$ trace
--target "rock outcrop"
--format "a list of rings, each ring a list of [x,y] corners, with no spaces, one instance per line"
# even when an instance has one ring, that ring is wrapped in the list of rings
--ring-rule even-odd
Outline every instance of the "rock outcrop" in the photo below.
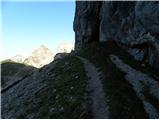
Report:
[[[54,60],[62,59],[67,56],[68,53],[63,53],[65,52],[61,53],[57,53],[54,57]]]
[[[71,43],[60,43],[56,49],[56,54],[59,53],[69,53],[74,49],[74,45]]]
[[[56,52],[54,56],[54,60],[61,59],[62,59],[68,55],[68,53],[70,53],[73,49],[74,51],[74,45],[71,43],[60,43],[56,49]]]
[[[93,1],[89,1],[85,2],[81,1],[76,1],[76,10],[74,22],[74,28],[76,41],[75,42],[75,49],[79,49],[89,43],[95,41],[101,42],[114,41],[118,44],[126,49],[135,59],[143,62],[150,65],[155,68],[158,68],[158,57],[159,49],[158,51],[159,41],[159,1],[136,1],[128,2],[102,1],[97,2]]]

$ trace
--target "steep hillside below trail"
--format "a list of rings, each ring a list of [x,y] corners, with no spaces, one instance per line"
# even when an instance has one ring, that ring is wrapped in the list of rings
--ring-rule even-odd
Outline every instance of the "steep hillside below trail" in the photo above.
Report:
[[[20,82],[16,84],[15,84],[6,91],[1,93],[2,101],[2,118],[24,118],[28,119],[39,118],[46,118],[44,119],[50,118],[54,119],[61,118],[91,118],[89,114],[88,113],[86,105],[86,95],[85,97],[86,89],[85,90],[86,86],[87,77],[85,76],[85,72],[82,65],[81,61],[73,56],[68,56],[63,59],[54,61],[47,65],[39,69],[30,76],[27,77]],[[4,70],[3,68],[2,71]]]
[[[92,104],[91,103],[91,108],[90,108],[93,114],[93,117],[96,119],[107,119],[109,115],[108,107],[106,101],[105,94],[103,90],[102,84],[99,74],[100,76],[100,72],[98,72],[94,65],[90,63],[87,59],[80,57],[78,57],[83,63],[86,73],[86,74],[88,77],[88,85],[87,89],[89,98],[90,99]]]

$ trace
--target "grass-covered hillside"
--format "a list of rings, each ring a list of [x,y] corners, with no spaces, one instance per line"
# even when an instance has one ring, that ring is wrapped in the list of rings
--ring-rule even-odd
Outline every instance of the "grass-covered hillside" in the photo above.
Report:
[[[86,105],[86,89],[87,78],[84,71],[83,66],[80,60],[75,57],[71,56],[69,56],[65,58],[60,60],[56,60],[53,64],[55,64],[50,66],[49,65],[41,69],[40,70],[40,74],[47,71],[47,77],[44,77],[44,81],[46,82],[47,86],[48,87],[46,91],[40,93],[35,96],[36,97],[41,101],[40,105],[43,106],[44,104],[44,108],[42,107],[38,110],[39,114],[40,115],[36,117],[39,118],[60,118],[58,119],[67,118],[85,118],[89,117],[89,116]]]
[[[3,93],[2,96],[2,118],[87,118],[90,116],[86,106],[87,101],[86,96],[86,86],[87,78],[82,64],[78,58],[71,56],[69,56],[65,58],[60,60],[57,60],[47,65],[40,69],[31,76],[30,76]]]
[[[2,61],[1,64],[2,69],[1,74],[2,76],[11,75],[12,76],[16,74],[16,73],[24,68],[28,68],[26,67],[30,68],[34,68],[33,67],[24,65],[24,64],[13,62],[15,61],[8,60],[4,60],[6,61]]]
[[[4,60],[6,61],[2,61],[1,64],[1,86],[3,91],[3,88],[7,88],[9,86],[13,84],[17,81],[23,79],[23,78],[28,76],[37,69],[31,66],[28,66],[24,64],[13,62],[15,61],[8,60]]]

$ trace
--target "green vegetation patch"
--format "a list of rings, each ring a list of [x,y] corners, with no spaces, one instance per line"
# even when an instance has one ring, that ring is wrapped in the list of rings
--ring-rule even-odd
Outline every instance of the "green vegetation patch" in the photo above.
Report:
[[[60,119],[69,118],[67,119],[73,118],[71,119],[78,118],[88,118],[89,114],[86,105],[86,95],[85,97],[86,89],[86,84],[87,80],[83,66],[80,60],[75,57],[69,56],[63,59],[54,61],[55,64],[54,67],[49,70],[47,74],[48,74],[48,78],[45,78],[44,83],[47,83],[47,88],[36,94],[35,95],[35,101],[32,101],[32,104],[30,104],[30,108],[33,108],[27,111],[26,115],[33,112],[37,111],[38,115],[33,118],[43,118],[48,119],[46,118],[58,119],[56,118]]]
[[[2,69],[1,74],[2,76],[9,75],[13,75],[17,73],[21,68],[25,67],[25,65],[12,62],[4,62],[6,63],[2,63],[1,66]]]
[[[1,64],[1,75],[4,76],[12,76],[24,69],[37,69],[31,66],[28,66],[24,64],[18,63],[8,60],[4,61],[2,61]],[[24,72],[23,70],[22,72]]]
[[[8,84],[9,82],[13,82],[14,84],[14,78],[21,79],[28,76],[34,71],[37,69],[31,66],[27,66],[24,64],[18,63],[8,60],[5,61],[4,60],[1,64],[1,74],[2,78],[1,81],[1,85],[4,86]]]

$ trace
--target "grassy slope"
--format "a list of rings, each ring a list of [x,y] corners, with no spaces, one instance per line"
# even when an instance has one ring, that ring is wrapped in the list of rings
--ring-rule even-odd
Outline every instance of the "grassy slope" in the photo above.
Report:
[[[110,118],[148,118],[148,116],[145,111],[143,107],[143,105],[141,101],[136,95],[128,81],[124,79],[124,73],[119,70],[115,66],[110,60],[108,55],[110,54],[114,54],[118,56],[120,58],[126,63],[132,67],[150,75],[157,75],[157,73],[148,66],[146,68],[140,67],[142,66],[123,50],[115,44],[113,43],[103,44],[103,46],[98,44],[99,43],[94,43],[87,46],[79,51],[78,55],[82,56],[88,59],[96,66],[101,70],[104,75],[103,77],[104,89],[106,93],[109,100],[109,104],[110,110],[111,111]],[[157,101],[152,100],[154,105],[156,104],[157,106]]]
[[[28,110],[25,115],[22,115],[18,117],[20,118],[24,118],[30,113],[33,111],[37,111],[38,115],[36,118],[46,119],[50,118],[54,119],[71,118],[85,118],[89,117],[89,115],[86,106],[86,95],[85,97],[86,81],[87,79],[85,75],[85,70],[84,72],[83,66],[79,59],[75,57],[69,56],[64,59],[60,60],[57,60],[53,62],[55,64],[53,68],[48,72],[49,77],[42,80],[46,83],[47,81],[47,89],[43,90],[39,93],[35,94],[34,99],[32,103],[28,103],[30,106]],[[41,70],[40,68],[40,73],[41,75],[41,71],[46,71],[46,68],[42,68]],[[53,65],[49,65],[50,68]],[[35,106],[37,107],[32,107]]]
[[[37,69],[31,66],[26,65],[21,63],[17,63],[13,61],[9,60],[4,60],[6,61],[2,61],[1,64],[2,71],[1,74],[3,76],[12,76],[16,75],[16,73],[20,72],[22,73],[22,75],[24,71],[21,72],[21,71],[21,70],[26,69]]]
[[[2,86],[5,84],[7,84],[9,82],[15,82],[12,80],[16,77],[16,78],[19,77],[19,79],[24,77],[25,76],[29,76],[29,74],[33,71],[37,69],[31,66],[27,66],[23,64],[14,62],[12,61],[7,60],[2,62],[1,63],[1,74],[2,78],[1,82]],[[10,77],[10,80],[6,81],[7,80],[3,77]],[[11,79],[12,77],[13,79]]]
[[[6,62],[1,64],[2,70],[2,74],[1,72],[2,76],[9,75],[15,75],[17,72],[18,71],[22,68],[26,66],[25,65],[12,62]]]

